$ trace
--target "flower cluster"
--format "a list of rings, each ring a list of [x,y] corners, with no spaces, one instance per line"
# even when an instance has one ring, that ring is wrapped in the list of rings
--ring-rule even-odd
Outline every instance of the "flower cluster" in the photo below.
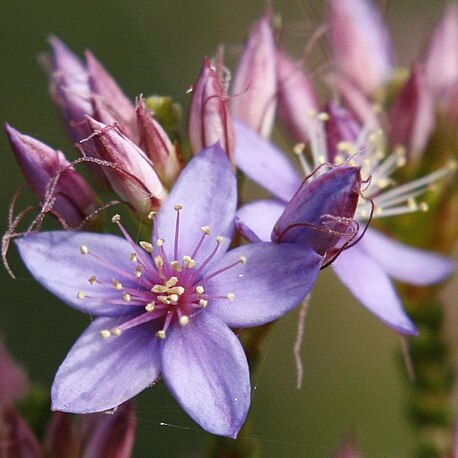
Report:
[[[417,327],[405,312],[391,279],[418,285],[430,285],[444,280],[454,270],[455,262],[442,255],[408,246],[368,226],[376,219],[429,210],[424,194],[453,173],[457,164],[449,158],[437,170],[399,184],[400,171],[418,164],[434,130],[436,104],[442,106],[458,80],[458,69],[443,58],[440,42],[453,35],[447,28],[458,28],[456,8],[450,8],[434,36],[426,57],[397,88],[390,108],[384,111],[384,95],[393,77],[389,39],[379,13],[363,0],[329,0],[329,37],[334,67],[327,80],[332,93],[341,95],[322,101],[310,79],[276,40],[269,10],[251,28],[232,81],[221,50],[214,59],[204,58],[200,75],[192,87],[188,121],[188,142],[178,141],[176,117],[178,110],[170,99],[155,97],[130,101],[90,51],[83,62],[55,37],[50,40],[52,52],[48,60],[51,94],[81,157],[72,163],[61,152],[6,125],[7,136],[28,184],[40,201],[40,214],[25,232],[15,232],[24,215],[13,218],[3,246],[14,237],[21,258],[34,279],[71,307],[95,317],[58,369],[51,391],[53,410],[83,414],[111,410],[162,379],[183,409],[203,428],[211,433],[236,438],[250,407],[249,365],[237,331],[270,323],[285,315],[310,294],[320,269],[332,264],[337,276],[356,298],[385,324],[400,334],[417,335]],[[95,232],[104,222],[93,223],[111,203],[95,195],[100,188],[113,192],[117,203],[124,203],[137,221],[153,225],[145,241],[133,240],[118,214],[109,216],[119,235]],[[236,205],[246,197],[237,192],[236,168],[270,192],[274,197]],[[270,139],[277,116],[295,143],[293,149],[302,171],[298,170]],[[39,231],[45,213],[54,214],[62,230]],[[85,162],[93,174],[94,187],[75,168]],[[235,246],[240,234],[249,242]],[[446,66],[439,82],[437,66]]]

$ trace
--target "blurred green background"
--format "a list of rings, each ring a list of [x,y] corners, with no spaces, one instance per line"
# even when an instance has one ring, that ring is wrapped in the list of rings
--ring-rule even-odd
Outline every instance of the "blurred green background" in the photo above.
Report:
[[[74,155],[47,94],[47,78],[37,62],[38,55],[47,49],[46,36],[56,34],[80,55],[85,48],[90,48],[132,98],[139,94],[168,94],[184,105],[189,101],[185,91],[198,75],[202,55],[211,55],[219,44],[224,43],[232,50],[240,45],[249,26],[262,11],[264,1],[178,0],[159,1],[153,0],[114,1],[0,0],[0,120]],[[296,370],[292,351],[296,333],[297,311],[280,321],[265,342],[260,368],[253,374],[252,431],[238,440],[256,443],[265,457],[327,457],[345,435],[352,433],[366,457],[407,457],[412,444],[412,433],[403,412],[402,381],[396,357],[399,347],[399,339],[355,302],[328,270],[320,277],[307,318],[305,340],[303,345],[304,381],[301,391],[296,389]],[[77,337],[89,322],[89,318],[65,306],[32,281],[20,266],[13,248],[9,257],[20,277],[14,282],[4,270],[0,271],[2,298],[0,313],[0,330],[6,335],[9,348],[26,367],[32,379],[48,387],[58,366]],[[134,456],[198,457],[203,455],[209,436],[190,421],[160,383],[138,396],[138,433]],[[398,62],[409,65],[422,47],[444,3],[428,0],[406,1],[387,2],[383,5],[397,48]],[[324,5],[322,1],[298,0],[273,3],[298,47],[320,23]],[[5,230],[9,201],[22,179],[4,136],[0,135],[0,229]]]

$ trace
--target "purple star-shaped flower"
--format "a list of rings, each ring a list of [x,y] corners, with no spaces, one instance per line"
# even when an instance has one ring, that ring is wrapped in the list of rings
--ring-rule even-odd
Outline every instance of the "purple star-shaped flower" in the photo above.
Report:
[[[362,229],[367,223],[367,218],[370,213],[369,200],[359,199],[355,219],[360,221],[362,239],[357,244],[342,252],[333,264],[335,272],[342,282],[364,306],[391,328],[403,334],[416,334],[416,327],[406,315],[390,278],[417,285],[429,285],[445,279],[455,269],[455,262],[437,254],[409,247],[393,240],[373,229],[367,229],[363,234]],[[235,124],[237,145],[236,154],[238,166],[249,177],[272,193],[277,198],[256,201],[243,206],[238,213],[244,235],[251,240],[276,240],[274,228],[281,222],[283,226],[298,222],[297,217],[309,219],[316,224],[319,215],[313,215],[313,210],[307,210],[307,203],[302,200],[301,207],[305,209],[305,214],[296,211],[297,190],[301,184],[301,178],[285,156],[273,144],[262,138],[238,120]],[[389,164],[400,158],[390,156],[380,165],[371,161],[373,157],[368,153],[362,157],[369,162],[369,166],[361,165],[361,174],[365,183],[364,194],[373,200],[375,207],[374,216],[394,215],[411,212],[421,207],[410,200],[409,196],[421,194],[431,183],[450,172],[446,169],[437,171],[423,178],[385,192],[381,192],[393,169]],[[333,183],[336,187],[334,195],[342,195],[342,185],[348,183],[343,172],[348,167],[340,165],[342,172],[332,172],[328,179],[318,171],[310,186],[315,186],[314,202],[326,201],[334,193],[329,193],[328,186]],[[305,227],[288,238],[288,242],[296,241],[316,248],[313,233]],[[324,149],[318,153],[315,166],[328,160],[328,152]],[[363,160],[357,155],[355,160]],[[316,208],[326,208],[325,204]],[[318,140],[324,140],[324,134]],[[321,214],[323,218],[327,211]]]
[[[69,305],[96,317],[92,323],[77,341],[58,370],[52,389],[52,409],[77,413],[95,412],[113,408],[148,387],[161,376],[172,393],[188,414],[208,432],[235,437],[245,419],[250,404],[250,389],[248,365],[241,344],[230,328],[241,328],[260,325],[278,318],[294,307],[311,290],[323,259],[310,248],[287,243],[253,243],[226,252],[232,235],[236,205],[236,181],[224,151],[216,144],[197,155],[184,170],[155,218],[152,243],[140,242],[140,247],[128,236],[117,215],[113,218],[126,238],[92,233],[53,232],[30,234],[17,242],[23,261],[37,280]]]

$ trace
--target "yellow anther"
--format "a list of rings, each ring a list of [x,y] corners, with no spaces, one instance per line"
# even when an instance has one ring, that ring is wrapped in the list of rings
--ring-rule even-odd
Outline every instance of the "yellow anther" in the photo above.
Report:
[[[205,308],[208,304],[208,301],[204,299],[200,299],[199,301],[199,305],[201,308]]]
[[[221,244],[223,242],[224,238],[223,236],[217,236],[216,238],[216,242],[219,244]]]
[[[176,294],[180,296],[185,292],[185,288],[181,286],[176,286],[171,288],[170,288],[169,292],[173,294]]]
[[[320,154],[317,158],[319,163],[322,164],[326,162],[326,160],[325,156],[321,155]]]
[[[113,278],[112,282],[115,289],[118,290],[122,290],[122,286],[123,287],[121,283],[115,278]]]
[[[179,262],[175,260],[174,260],[170,262],[171,268],[179,272],[183,271],[182,270],[182,268]]]
[[[384,178],[379,178],[376,183],[379,188],[382,189],[388,186],[389,184],[389,183],[388,179]]]
[[[152,253],[153,251],[153,245],[151,243],[144,241],[140,241],[139,243],[142,248],[149,253]]]
[[[414,198],[413,199],[412,197],[407,200],[407,206],[412,210],[416,210],[418,207],[416,202]]]
[[[154,260],[156,267],[160,269],[163,265],[164,263],[163,258],[159,255],[155,257]]]
[[[150,312],[154,310],[155,308],[155,303],[153,302],[151,302],[146,304],[145,309],[148,312]]]
[[[111,332],[108,329],[104,329],[100,331],[100,334],[103,339],[107,339],[111,336]]]
[[[115,214],[111,219],[112,223],[118,224],[120,222],[121,218],[122,217],[118,214]]]
[[[183,261],[185,266],[189,268],[194,268],[196,264],[196,261],[189,256],[185,255],[184,257],[183,255]]]
[[[88,254],[89,252],[89,250],[87,246],[85,245],[81,245],[80,248],[80,253],[84,255]]]
[[[296,155],[300,155],[304,152],[305,148],[305,144],[303,143],[299,143],[294,146],[293,150]]]
[[[383,208],[381,207],[375,207],[374,212],[375,215],[380,216],[383,212]]]
[[[135,253],[131,253],[130,256],[130,261],[135,262],[137,262],[138,261],[137,256],[137,254]]]
[[[142,274],[142,269],[141,265],[138,265],[135,270],[135,274],[134,272],[135,277],[140,278]]]
[[[341,155],[337,154],[334,159],[334,163],[337,165],[339,165],[343,163],[344,161],[344,157]]]
[[[173,303],[173,302],[177,302],[179,299],[179,298],[178,294],[170,294],[168,297],[170,302]]]
[[[96,282],[96,278],[94,275],[88,278],[88,283],[89,281],[90,285],[92,285]]]
[[[160,295],[161,296],[157,296],[157,300],[164,304],[168,305],[172,302],[171,301],[169,297],[170,296]]]
[[[228,293],[226,296],[229,301],[233,302],[235,299],[235,294],[233,293]]]
[[[158,332],[157,330],[156,337],[158,337],[160,339],[165,339],[166,337],[166,331],[164,330],[159,330]]]
[[[148,215],[147,214],[147,218],[150,220],[153,220],[157,214],[157,212],[155,211],[150,211]]]
[[[165,241],[163,241],[165,240],[160,238],[156,240],[156,246],[161,247],[163,246]]]
[[[199,285],[195,287],[195,290],[198,295],[200,295],[204,293],[204,287],[200,285]]]
[[[123,294],[123,300],[126,302],[130,302],[131,300],[131,295],[127,293]]]
[[[447,168],[452,172],[456,171],[458,168],[458,161],[457,161],[453,159],[446,164],[446,168]]]
[[[318,120],[325,122],[329,120],[330,118],[328,114],[329,113],[322,112],[317,115]]]
[[[202,232],[206,235],[210,235],[211,234],[211,230],[210,230],[209,226],[202,226],[201,228]]]
[[[247,262],[247,258],[244,256],[240,256],[239,261],[241,264],[245,264]]]
[[[419,210],[423,212],[427,212],[429,209],[429,205],[425,202],[421,202],[418,207],[419,207]]]
[[[122,334],[122,330],[118,327],[114,327],[116,328],[111,329],[111,333],[116,336],[120,336]]]
[[[179,323],[181,326],[185,326],[188,325],[190,320],[188,316],[186,315],[182,315],[179,319]]]
[[[77,294],[77,298],[80,299],[84,299],[85,297],[85,292],[82,290],[80,290]]]
[[[181,210],[183,207],[181,204],[175,204],[174,209],[177,211]]]
[[[151,289],[151,292],[156,293],[163,293],[168,292],[169,289],[168,286],[163,285],[159,284],[155,284]]]
[[[174,286],[178,283],[178,278],[176,276],[172,276],[166,281],[165,285],[169,288],[173,287]]]

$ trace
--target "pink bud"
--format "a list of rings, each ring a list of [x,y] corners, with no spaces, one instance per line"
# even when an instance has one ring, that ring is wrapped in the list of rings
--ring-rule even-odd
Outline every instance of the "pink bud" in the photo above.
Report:
[[[433,90],[435,94],[443,95],[452,85],[458,82],[458,4],[450,3],[447,7],[430,40],[425,59],[425,72],[428,83]]]
[[[391,128],[390,137],[392,145],[404,145],[407,149],[410,159],[417,159],[426,146],[434,126],[434,120],[435,114],[433,97],[430,89],[426,82],[425,74],[419,65],[415,65],[412,69],[410,76],[400,89],[394,100],[390,113],[390,124]]]
[[[100,118],[97,119],[106,124],[111,123],[110,119],[114,119],[121,129],[130,139],[136,143],[138,142],[138,134],[136,124],[136,115],[134,105],[126,96],[116,82],[90,51],[86,51],[87,70],[89,79],[90,88],[95,98],[98,99],[98,106]]]
[[[304,142],[308,141],[313,132],[316,128],[317,121],[314,115],[319,109],[316,95],[312,86],[309,80],[302,70],[300,66],[296,63],[283,52],[278,51],[276,63],[277,65],[278,89],[278,105],[279,115],[287,129],[292,132],[295,141]]]
[[[343,74],[367,94],[370,94],[386,82],[390,75],[391,69],[391,46],[388,31],[378,10],[367,0],[329,0],[329,34],[330,44],[337,72]]]
[[[59,458],[76,458],[81,456],[81,440],[78,436],[76,428],[72,421],[72,416],[64,412],[54,411],[52,415],[47,427],[44,443],[46,450],[52,457]]]
[[[232,163],[235,164],[234,149],[234,135],[232,123],[227,103],[227,94],[224,82],[222,80],[222,71],[221,64],[217,63],[220,68],[214,67],[206,57],[204,60],[199,78],[193,88],[193,95],[190,107],[189,122],[189,133],[192,149],[195,154],[219,141],[221,145],[226,152]]]
[[[146,215],[150,210],[158,207],[165,196],[165,190],[155,171],[151,162],[140,148],[120,132],[116,126],[108,126],[88,117],[88,123],[93,133],[91,137],[97,148],[91,153],[102,161],[101,165],[110,183],[117,194],[134,208],[137,213]]]
[[[133,402],[129,401],[119,406],[115,413],[100,413],[85,415],[81,417],[81,431],[83,442],[83,457],[92,457],[130,458],[134,443],[136,428],[136,424],[135,407]]]
[[[51,148],[45,144],[29,136],[22,134],[7,124],[5,128],[11,145],[25,178],[29,185],[41,201],[43,206],[50,206],[49,210],[64,224],[74,228],[80,225],[96,208],[96,201],[89,185],[86,181],[69,163],[62,152]]]
[[[0,448],[1,456],[6,457],[35,458],[44,458],[44,451],[32,431],[27,424],[17,413],[14,409],[9,408],[0,413]]]
[[[173,145],[163,128],[160,125],[152,116],[150,111],[146,106],[143,99],[139,99],[136,106],[137,122],[139,127],[141,142],[141,146],[151,160],[157,173],[164,183],[171,185],[177,177],[181,169],[182,164],[178,152],[178,147]]]
[[[10,356],[3,342],[0,339],[0,410],[6,406],[12,406],[16,399],[21,398],[25,395],[28,389],[28,383],[26,375],[24,371]]]
[[[270,136],[274,120],[277,87],[276,74],[276,61],[275,44],[270,19],[270,15],[266,13],[252,27],[243,51],[235,74],[232,92],[231,110],[232,114],[243,122],[249,127],[266,138]]]
[[[66,47],[66,45],[56,37],[51,37],[49,40],[52,48],[51,61],[51,96],[59,109],[69,135],[74,142],[78,142],[83,138],[87,137],[89,132],[85,118],[86,115],[92,115],[92,108],[90,100],[90,92],[88,76],[85,68],[76,55]]]

